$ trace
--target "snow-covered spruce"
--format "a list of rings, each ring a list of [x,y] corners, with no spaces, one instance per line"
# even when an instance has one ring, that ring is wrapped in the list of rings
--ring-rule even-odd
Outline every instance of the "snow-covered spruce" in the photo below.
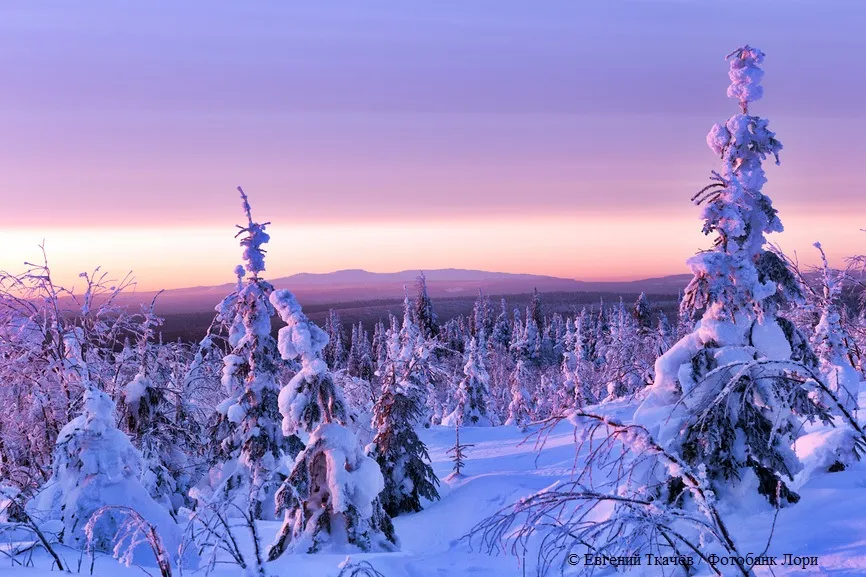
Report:
[[[380,496],[381,503],[388,515],[395,517],[401,513],[416,512],[422,510],[421,499],[439,500],[437,488],[439,482],[430,464],[430,458],[426,447],[414,430],[423,413],[426,387],[429,381],[428,373],[429,349],[420,331],[412,321],[408,295],[404,301],[404,316],[401,331],[391,335],[386,366],[381,369],[382,391],[374,407],[373,425],[377,433],[367,451],[378,463],[383,474],[385,487]]]
[[[527,388],[534,374],[527,359],[519,357],[509,379],[510,401],[508,407],[508,412],[505,424],[523,428],[530,422],[530,413],[532,401]]]
[[[283,514],[283,523],[268,553],[269,560],[274,560],[290,549],[295,552],[312,553],[324,550],[340,551],[347,548],[364,551],[394,550],[397,542],[391,519],[384,511],[378,497],[385,484],[377,462],[364,453],[357,437],[347,426],[347,407],[340,390],[336,388],[331,374],[323,358],[323,351],[328,341],[327,334],[309,320],[292,294],[285,289],[271,293],[270,301],[287,325],[279,330],[279,352],[284,360],[300,359],[301,369],[279,395],[279,408],[283,418],[282,427],[286,437],[302,430],[310,435],[307,446],[295,459],[292,470],[276,494],[277,511]]]
[[[844,275],[830,268],[824,251],[819,242],[814,244],[822,258],[820,293],[818,301],[820,316],[811,340],[820,363],[820,372],[827,386],[833,394],[826,393],[825,402],[832,407],[837,402],[839,411],[855,416],[858,409],[858,399],[860,383],[859,375],[852,363],[848,343],[851,339],[842,324],[841,311],[841,292],[843,287]],[[832,471],[843,470],[862,456],[863,446],[862,433],[851,426],[842,426],[828,434],[828,441],[821,451],[825,459],[819,465]]]
[[[329,309],[325,322],[324,330],[328,336],[328,343],[323,352],[323,358],[331,369],[334,370],[345,368],[348,352],[346,349],[346,344],[345,331],[339,313],[333,309]]]
[[[349,375],[363,380],[368,382],[372,382],[375,370],[373,362],[373,354],[371,348],[368,334],[364,329],[362,323],[359,322],[357,326],[353,325],[351,341],[346,370]]]
[[[712,249],[701,252],[687,261],[695,276],[687,289],[681,306],[695,316],[701,315],[694,329],[655,362],[655,382],[633,420],[647,427],[660,444],[692,466],[704,466],[712,488],[722,498],[734,491],[741,495],[755,490],[776,506],[798,501],[799,496],[787,485],[802,466],[791,446],[802,432],[802,419],[827,418],[827,412],[810,393],[810,379],[818,365],[806,339],[791,322],[778,315],[780,304],[803,298],[799,283],[779,257],[765,249],[765,233],[782,231],[782,225],[769,198],[761,192],[766,180],[761,162],[769,155],[777,156],[782,147],[764,119],[748,115],[748,104],[761,96],[759,65],[765,54],[746,45],[729,55],[732,85],[727,94],[739,99],[743,113],[733,116],[723,125],[714,124],[707,139],[710,148],[722,158],[722,172],[712,172],[712,183],[692,199],[703,207],[704,233],[717,235]]]
[[[258,276],[265,266],[263,245],[270,239],[265,230],[267,224],[253,222],[247,197],[239,186],[243,207],[249,224],[238,227],[245,265],[236,267],[237,288],[217,306],[218,321],[227,328],[230,351],[223,359],[222,385],[228,397],[218,406],[211,434],[215,449],[215,463],[204,483],[194,489],[194,496],[209,504],[224,503],[230,506],[229,514],[250,512],[254,518],[273,518],[273,498],[284,476],[279,469],[282,456],[294,457],[302,447],[298,437],[281,435],[279,426],[280,418],[277,401],[280,390],[279,375],[281,361],[275,340],[271,335],[271,320],[275,312],[268,299],[273,290],[272,285]],[[244,280],[244,271],[251,274]]]
[[[827,384],[847,410],[852,413],[858,409],[859,376],[851,361],[848,343],[851,339],[842,325],[841,308],[841,294],[844,280],[843,275],[831,269],[820,243],[815,243],[815,247],[819,250],[822,260],[820,317],[811,342],[820,361],[821,371]]]
[[[163,322],[154,312],[155,297],[148,307],[143,307],[143,320],[135,354],[138,358],[138,371],[133,378],[122,390],[120,402],[122,409],[121,414],[130,440],[141,452],[143,460],[142,483],[154,499],[174,515],[181,506],[189,505],[190,459],[181,447],[191,447],[198,429],[195,423],[179,423],[172,417],[182,410],[186,399],[178,398],[172,403],[167,397],[167,387],[159,385],[168,380],[159,374],[167,369],[162,356],[172,350],[153,342],[155,328]]]
[[[115,403],[102,391],[89,384],[85,390],[81,415],[71,420],[60,432],[55,446],[52,476],[42,489],[27,505],[27,511],[33,518],[43,521],[60,521],[62,528],[59,533],[61,542],[72,547],[82,549],[88,544],[100,551],[112,551],[125,515],[107,511],[94,526],[89,539],[85,532],[85,527],[94,511],[107,506],[121,506],[133,509],[157,529],[175,565],[181,541],[181,531],[165,508],[156,503],[139,481],[142,468],[141,456],[124,433],[115,426]],[[154,558],[147,544],[142,544],[133,551],[133,560],[137,563],[152,563]]]
[[[652,310],[646,295],[644,292],[641,292],[633,307],[633,313],[638,329],[642,333],[646,333],[652,330]]]
[[[488,386],[489,376],[485,368],[482,353],[478,345],[477,337],[472,337],[469,348],[466,354],[466,361],[464,367],[464,377],[458,386],[456,397],[456,406],[452,413],[443,419],[442,424],[448,426],[489,426],[494,424],[488,411]]]
[[[439,328],[437,316],[434,310],[432,301],[428,293],[426,278],[423,272],[417,277],[416,288],[416,297],[414,303],[414,317],[422,336],[426,339],[436,338],[439,333]]]

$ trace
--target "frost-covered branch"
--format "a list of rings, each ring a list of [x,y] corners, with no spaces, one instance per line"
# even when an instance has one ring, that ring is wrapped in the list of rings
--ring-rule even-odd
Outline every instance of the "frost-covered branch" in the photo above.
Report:
[[[470,540],[477,539],[488,552],[506,551],[523,558],[533,546],[534,538],[540,538],[536,560],[538,575],[543,575],[567,553],[581,547],[590,555],[615,558],[631,557],[636,550],[662,557],[671,555],[683,560],[679,567],[692,575],[692,568],[685,560],[690,556],[709,562],[704,553],[707,543],[714,542],[733,558],[740,556],[730,532],[716,506],[716,498],[701,469],[694,469],[656,443],[644,426],[623,424],[606,416],[577,410],[567,415],[579,430],[576,451],[582,455],[582,465],[569,482],[557,484],[503,509],[475,526],[467,536]],[[741,562],[736,567],[743,576],[752,576],[751,569]],[[594,565],[581,567],[579,574],[592,575]],[[546,426],[552,427],[562,419],[550,420]],[[656,479],[651,485],[643,482],[648,478]]]

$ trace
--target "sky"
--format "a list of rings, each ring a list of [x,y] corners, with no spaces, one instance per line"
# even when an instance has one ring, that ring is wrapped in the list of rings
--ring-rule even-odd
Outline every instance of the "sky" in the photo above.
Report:
[[[710,244],[700,231],[699,209],[688,201],[719,163],[704,141],[710,127],[737,112],[737,104],[726,97],[726,54],[746,42],[766,51],[765,97],[750,110],[767,118],[784,146],[781,166],[768,168],[767,192],[787,229],[770,239],[807,263],[818,262],[811,244],[820,239],[835,265],[846,255],[866,252],[866,140],[866,37],[861,30],[866,4],[855,0],[614,0],[572,1],[465,0],[336,2],[191,0],[176,2],[4,0],[0,5],[0,270],[21,271],[24,261],[40,260],[43,239],[54,274],[63,282],[99,265],[121,277],[131,268],[143,289],[228,283],[240,258],[234,225],[243,221],[235,186],[244,185],[257,219],[272,221],[268,273],[272,277],[357,267],[380,272],[451,267],[543,274],[586,280],[632,279],[686,272],[685,258]]]

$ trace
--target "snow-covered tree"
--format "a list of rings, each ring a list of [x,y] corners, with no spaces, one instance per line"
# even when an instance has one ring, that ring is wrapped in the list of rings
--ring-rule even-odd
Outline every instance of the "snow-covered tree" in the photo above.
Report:
[[[819,318],[811,340],[819,360],[820,373],[829,390],[824,396],[825,403],[848,420],[848,426],[836,428],[826,439],[821,451],[824,458],[822,464],[832,471],[842,470],[861,458],[864,450],[862,431],[851,425],[859,407],[858,399],[860,386],[860,375],[853,365],[849,345],[851,338],[842,324],[842,310],[841,294],[845,277],[844,273],[831,269],[820,243],[814,243],[822,258],[822,265],[819,288],[816,292]]]
[[[141,332],[140,321],[117,304],[132,283],[132,278],[112,279],[98,267],[91,273],[81,273],[79,277],[84,286],[79,291],[59,285],[53,277],[43,247],[43,264],[25,263],[28,268],[23,274],[0,273],[0,407],[16,418],[0,419],[0,477],[24,490],[32,490],[50,477],[54,442],[61,428],[78,412],[86,383],[91,383],[111,395],[117,395],[118,390],[137,368],[134,356],[123,353],[122,346],[128,335]]]
[[[460,383],[456,395],[456,406],[453,412],[443,420],[442,425],[479,426],[489,426],[493,424],[488,409],[488,390],[489,376],[484,365],[483,356],[478,344],[476,337],[472,337],[466,356],[466,361],[464,367],[464,377]]]
[[[652,330],[652,310],[646,295],[644,292],[641,292],[633,307],[633,314],[639,331],[646,333]]]
[[[85,535],[85,528],[92,514],[104,506],[121,506],[130,507],[157,529],[168,550],[173,553],[175,563],[181,540],[180,530],[166,510],[152,499],[139,480],[142,469],[141,455],[133,446],[126,435],[116,427],[115,404],[108,395],[86,382],[81,414],[65,425],[58,436],[55,449],[51,477],[34,499],[27,504],[28,512],[35,518],[42,520],[56,520],[61,522],[60,541],[67,545],[82,549],[87,544],[101,551],[111,551],[122,525],[123,517],[111,512],[104,514],[89,535]],[[148,561],[148,549],[141,546],[134,556],[141,561]]]
[[[731,84],[727,94],[739,100],[743,112],[732,117],[723,125],[715,124],[706,139],[711,149],[722,158],[722,172],[712,172],[712,183],[693,198],[703,207],[704,233],[717,235],[712,249],[698,253],[687,261],[694,274],[682,304],[694,315],[702,314],[694,329],[657,360],[655,367],[655,383],[633,419],[646,426],[663,446],[681,456],[690,466],[703,466],[714,491],[722,497],[736,487],[761,493],[773,504],[780,506],[800,499],[788,484],[802,467],[792,447],[802,430],[802,418],[826,417],[826,411],[811,394],[816,359],[803,335],[777,312],[782,303],[801,298],[799,284],[780,258],[765,249],[765,233],[782,231],[782,225],[769,198],[761,192],[766,180],[762,162],[768,155],[777,156],[782,147],[764,119],[748,114],[748,104],[761,96],[763,52],[745,45],[729,55]]]
[[[844,276],[830,268],[824,251],[819,242],[815,244],[822,257],[821,282],[820,318],[811,341],[820,361],[821,372],[827,384],[847,411],[853,414],[858,408],[859,376],[851,361],[848,344],[850,337],[842,325],[841,298]]]
[[[517,426],[523,429],[529,422],[532,409],[532,402],[528,387],[531,383],[534,374],[527,359],[520,357],[517,361],[509,380],[510,401],[508,407],[507,418],[505,424]]]
[[[341,391],[336,386],[322,355],[328,341],[328,335],[309,320],[292,294],[285,289],[271,293],[270,301],[287,326],[280,329],[278,343],[280,354],[284,360],[300,359],[301,369],[279,395],[279,408],[283,418],[282,431],[288,437],[302,431],[309,435],[307,446],[295,459],[291,471],[276,494],[277,512],[283,514],[283,523],[268,553],[269,560],[276,559],[289,549],[302,553],[353,548],[365,551],[394,550],[397,540],[390,518],[384,511],[378,497],[385,485],[379,466],[375,460],[365,454],[357,437],[348,426],[348,411]]]
[[[486,348],[487,345],[486,340],[487,336],[492,334],[494,324],[496,319],[494,315],[494,311],[489,296],[485,295],[480,288],[475,302],[472,314],[470,318],[470,335],[483,340],[479,340],[479,347]]]
[[[373,424],[376,434],[367,451],[378,463],[384,477],[384,489],[379,497],[388,516],[395,517],[401,513],[416,512],[422,510],[421,499],[438,500],[439,496],[436,488],[439,482],[430,464],[430,458],[426,447],[414,430],[423,413],[427,385],[429,381],[429,352],[424,337],[412,321],[410,303],[407,295],[404,304],[404,314],[402,327],[399,333],[391,334],[387,364],[382,373],[382,390],[374,408]]]
[[[345,367],[347,354],[345,332],[339,313],[333,309],[329,309],[325,324],[325,331],[329,336],[328,344],[323,352],[325,360],[332,370],[341,369]]]
[[[426,279],[423,272],[417,277],[416,288],[416,297],[414,303],[414,311],[415,321],[422,335],[426,339],[436,338],[439,333],[438,319],[433,307],[433,303],[428,293]]]
[[[169,400],[170,370],[165,361],[164,354],[170,352],[169,348],[152,342],[155,330],[163,321],[154,314],[155,296],[149,307],[144,309],[136,353],[139,361],[138,371],[133,378],[121,391],[122,412],[127,432],[135,446],[141,451],[145,466],[142,472],[142,482],[155,500],[173,512],[187,503],[190,461],[181,448],[193,440],[187,429],[195,429],[194,423],[184,423],[180,428],[174,417],[178,407],[181,411],[186,402],[180,394]]]
[[[350,347],[347,359],[346,368],[349,375],[362,379],[368,382],[372,382],[375,370],[373,362],[373,355],[370,344],[368,333],[365,331],[361,322],[352,326],[352,334]]]
[[[536,326],[540,331],[544,326],[544,317],[540,297],[537,288],[534,287],[527,313],[527,317],[532,319]]]
[[[489,338],[489,343],[499,347],[506,351],[511,341],[512,324],[507,310],[505,298],[501,298],[500,311],[493,326],[492,332]]]
[[[655,338],[656,339],[655,356],[656,358],[667,352],[672,344],[674,333],[667,316],[662,312],[659,317]]]
[[[258,275],[265,270],[265,250],[261,247],[270,239],[265,229],[268,224],[253,221],[247,195],[238,186],[247,222],[247,226],[238,226],[245,265],[236,267],[237,288],[217,306],[217,320],[228,329],[229,353],[223,359],[222,384],[227,396],[217,408],[216,420],[210,435],[217,446],[214,465],[204,483],[195,489],[195,496],[209,503],[220,502],[231,504],[236,511],[245,513],[251,511],[254,518],[271,518],[274,495],[282,480],[280,461],[286,455],[293,458],[302,447],[298,437],[284,437],[280,432],[277,399],[281,388],[279,380],[282,361],[279,356],[276,341],[271,335],[271,324],[275,311],[269,300],[274,287]]]

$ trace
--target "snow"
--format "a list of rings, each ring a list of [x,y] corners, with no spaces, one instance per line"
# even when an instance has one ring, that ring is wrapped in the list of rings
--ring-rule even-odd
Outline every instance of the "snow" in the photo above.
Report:
[[[479,521],[519,499],[569,480],[575,460],[574,430],[570,423],[563,422],[553,430],[540,450],[515,426],[461,428],[461,442],[470,444],[464,474],[440,486],[441,501],[427,504],[422,512],[398,516],[394,521],[402,550],[391,553],[350,554],[350,562],[366,561],[388,577],[521,577],[525,574],[517,558],[502,553],[490,556],[460,539]],[[809,467],[798,475],[797,489],[803,499],[798,504],[781,510],[775,522],[774,536],[767,554],[781,557],[785,553],[819,556],[819,567],[812,572],[796,567],[774,567],[775,576],[818,575],[862,576],[862,567],[866,565],[866,542],[862,537],[866,524],[866,463],[858,463],[848,470],[830,474]],[[270,575],[290,574],[299,577],[336,577],[347,554],[322,552],[314,555],[288,554],[267,566]],[[748,515],[740,513],[727,519],[738,547],[744,552],[763,552],[774,521],[774,510],[761,506]],[[435,425],[418,433],[429,449],[435,473],[443,479],[450,473],[452,464],[446,451],[454,442],[454,428]],[[50,560],[41,550],[34,554],[35,568],[20,568],[0,558],[0,574],[12,577],[47,577],[58,574],[50,571]],[[124,568],[105,554],[96,557],[95,577],[123,577],[143,574],[138,568]],[[797,445],[799,455],[807,464],[819,458],[827,432],[801,438]],[[634,404],[619,402],[603,405],[608,415],[629,423]],[[266,544],[278,529],[278,522],[264,521],[259,524],[262,539]],[[632,567],[627,576],[652,577],[660,573],[649,566]],[[241,573],[232,565],[221,565],[211,574],[215,577],[232,577]],[[237,536],[246,552],[252,550],[247,534],[239,532]],[[527,554],[526,575],[534,575],[535,559]],[[67,559],[77,559],[78,553],[60,546],[60,553]],[[758,577],[771,575],[764,567],[755,569]],[[357,482],[367,473],[355,471]],[[700,576],[710,575],[704,566]]]
[[[46,521],[59,521],[63,531],[63,543],[77,547],[92,541],[95,547],[103,549],[113,542],[115,532],[124,515],[120,513],[109,512],[96,526],[92,536],[85,536],[85,523],[96,510],[106,506],[131,507],[158,530],[166,546],[174,559],[181,542],[181,530],[165,509],[154,501],[139,481],[142,465],[140,455],[123,432],[116,428],[114,414],[115,404],[105,393],[92,387],[85,390],[83,414],[71,420],[58,434],[52,478],[27,505],[27,510],[34,518]],[[138,544],[134,548],[132,559],[137,563],[153,562],[154,556],[146,544]]]
[[[330,491],[336,511],[345,512],[352,503],[357,506],[362,517],[369,517],[372,513],[372,503],[384,487],[384,482],[378,464],[371,458],[365,456],[356,460],[352,471],[345,466],[351,456],[357,451],[358,441],[354,433],[342,425],[326,424],[316,429],[316,434],[312,435],[308,444],[312,446],[320,439],[326,439],[326,444],[329,448],[325,452],[329,465],[329,470],[336,471],[336,475],[329,477]]]
[[[764,75],[763,71],[758,65],[762,63],[765,55],[762,51],[746,45],[730,54],[727,58],[730,62],[729,76],[731,83],[727,90],[727,95],[742,102],[751,102],[760,99],[763,94],[763,89],[760,83]]]
[[[139,402],[151,385],[150,381],[143,374],[137,374],[131,382],[127,384],[124,390],[124,401],[131,406],[137,406]]]
[[[759,319],[752,328],[751,336],[753,345],[762,356],[769,360],[786,360],[791,358],[792,350],[779,324],[773,319],[769,319],[765,322]]]

